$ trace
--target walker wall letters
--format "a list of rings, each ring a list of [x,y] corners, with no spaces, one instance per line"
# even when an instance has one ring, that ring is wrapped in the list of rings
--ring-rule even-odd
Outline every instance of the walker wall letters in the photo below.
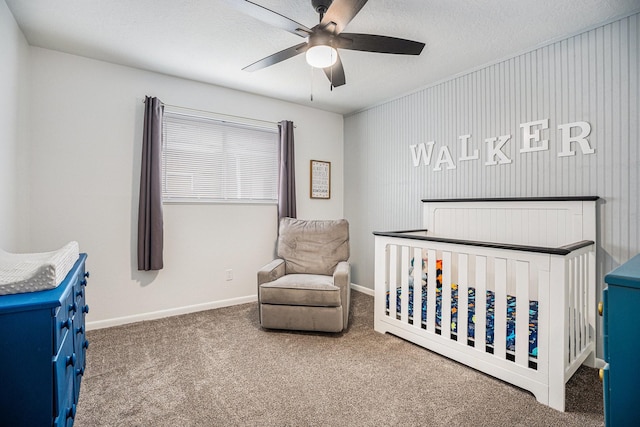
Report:
[[[458,136],[460,147],[460,155],[456,161],[460,162],[471,161],[483,161],[485,166],[491,166],[511,164],[513,160],[504,150],[512,140],[512,134],[484,138],[484,153],[481,160],[480,149],[474,145],[470,134]],[[575,156],[578,147],[583,155],[595,153],[587,138],[591,132],[590,123],[581,121],[557,125],[560,132],[560,140],[557,145],[558,157]],[[549,126],[549,118],[520,124],[521,136],[519,154],[546,151],[550,149],[549,139],[543,139],[548,132]],[[414,144],[409,146],[411,152],[414,168],[421,165],[430,166],[433,156],[435,141],[430,141],[425,143]],[[438,148],[433,167],[433,171],[456,169],[457,165],[447,145],[443,145]]]

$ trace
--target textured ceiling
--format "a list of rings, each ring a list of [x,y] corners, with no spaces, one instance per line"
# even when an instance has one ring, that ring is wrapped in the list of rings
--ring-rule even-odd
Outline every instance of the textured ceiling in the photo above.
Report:
[[[312,70],[301,55],[261,70],[246,73],[242,68],[262,58],[304,41],[299,37],[239,12],[237,5],[241,0],[5,0],[28,41],[32,45],[264,95],[343,114],[353,112],[429,85],[453,75],[529,50],[547,42],[639,10],[639,0],[370,0],[344,31],[400,37],[423,42],[427,45],[420,56],[405,56],[342,50],[340,54],[344,66],[347,84],[331,91],[322,70]],[[318,23],[318,17],[309,0],[251,0],[311,28]]]

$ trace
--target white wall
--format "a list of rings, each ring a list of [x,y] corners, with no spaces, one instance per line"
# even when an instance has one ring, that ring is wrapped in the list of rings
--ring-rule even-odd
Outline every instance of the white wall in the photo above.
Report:
[[[0,248],[9,251],[24,250],[27,236],[27,224],[24,220],[25,215],[28,172],[25,161],[26,143],[24,120],[26,115],[28,56],[28,45],[5,2],[1,0],[0,5]]]
[[[345,215],[347,219],[358,218],[357,227],[352,227],[353,282],[373,288],[373,232],[422,227],[422,198],[567,196],[590,195],[602,197],[598,207],[598,266],[599,278],[640,251],[640,150],[637,145],[640,138],[640,14],[635,14],[585,32],[460,76],[345,118],[345,191]],[[560,157],[561,135],[558,125],[586,120],[592,126],[588,139],[595,150],[594,154],[584,155],[576,145],[576,156]],[[521,153],[523,135],[520,124],[549,118],[549,129],[541,131],[542,138],[549,141],[549,150]],[[504,150],[512,163],[490,166],[485,165],[487,154],[485,138],[512,135]],[[435,141],[432,164],[414,167],[410,145]],[[457,169],[434,170],[440,147],[448,147]],[[465,162],[457,160],[463,155],[459,136],[471,134],[469,150],[478,150],[481,159]]]
[[[256,295],[256,270],[272,259],[276,236],[276,205],[164,205],[165,236],[164,269],[157,273],[137,271],[136,243],[143,100],[145,95],[156,96],[167,104],[268,121],[292,120],[295,124],[298,218],[339,218],[343,216],[343,116],[250,94],[38,48],[31,48],[30,152],[32,190],[30,200],[31,251],[48,250],[77,239],[82,252],[88,252],[88,269],[92,273],[86,297],[91,310],[87,321],[94,328],[193,309],[246,301]],[[309,159],[332,161],[332,200],[309,200]],[[233,269],[234,281],[225,281],[226,269]]]

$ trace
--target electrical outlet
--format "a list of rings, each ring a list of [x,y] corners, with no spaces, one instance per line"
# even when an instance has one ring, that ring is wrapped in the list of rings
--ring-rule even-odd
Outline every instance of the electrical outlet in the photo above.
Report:
[[[230,269],[228,269],[225,271],[226,275],[226,281],[230,281],[233,280],[233,271]]]

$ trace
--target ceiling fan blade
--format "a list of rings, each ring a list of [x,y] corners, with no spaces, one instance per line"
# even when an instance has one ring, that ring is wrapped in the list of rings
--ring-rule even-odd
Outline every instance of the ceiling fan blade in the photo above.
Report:
[[[397,54],[418,55],[422,52],[425,44],[420,42],[392,37],[376,35],[349,33],[343,33],[333,39],[333,43],[334,47],[345,49],[371,52]]]
[[[236,9],[244,13],[268,24],[282,29],[291,33],[305,38],[312,33],[311,29],[276,12],[247,0],[235,0],[228,3]]]
[[[334,34],[340,34],[367,2],[369,0],[334,0],[324,15],[319,25],[321,29],[328,31]]]
[[[344,70],[339,54],[338,54],[336,63],[332,67],[327,67],[323,69],[327,77],[332,84],[333,87],[338,87],[344,85],[346,81]]]
[[[243,70],[248,71],[255,71],[270,66],[288,59],[305,52],[308,48],[307,42],[304,42],[281,51],[264,58],[248,66],[243,68]]]

